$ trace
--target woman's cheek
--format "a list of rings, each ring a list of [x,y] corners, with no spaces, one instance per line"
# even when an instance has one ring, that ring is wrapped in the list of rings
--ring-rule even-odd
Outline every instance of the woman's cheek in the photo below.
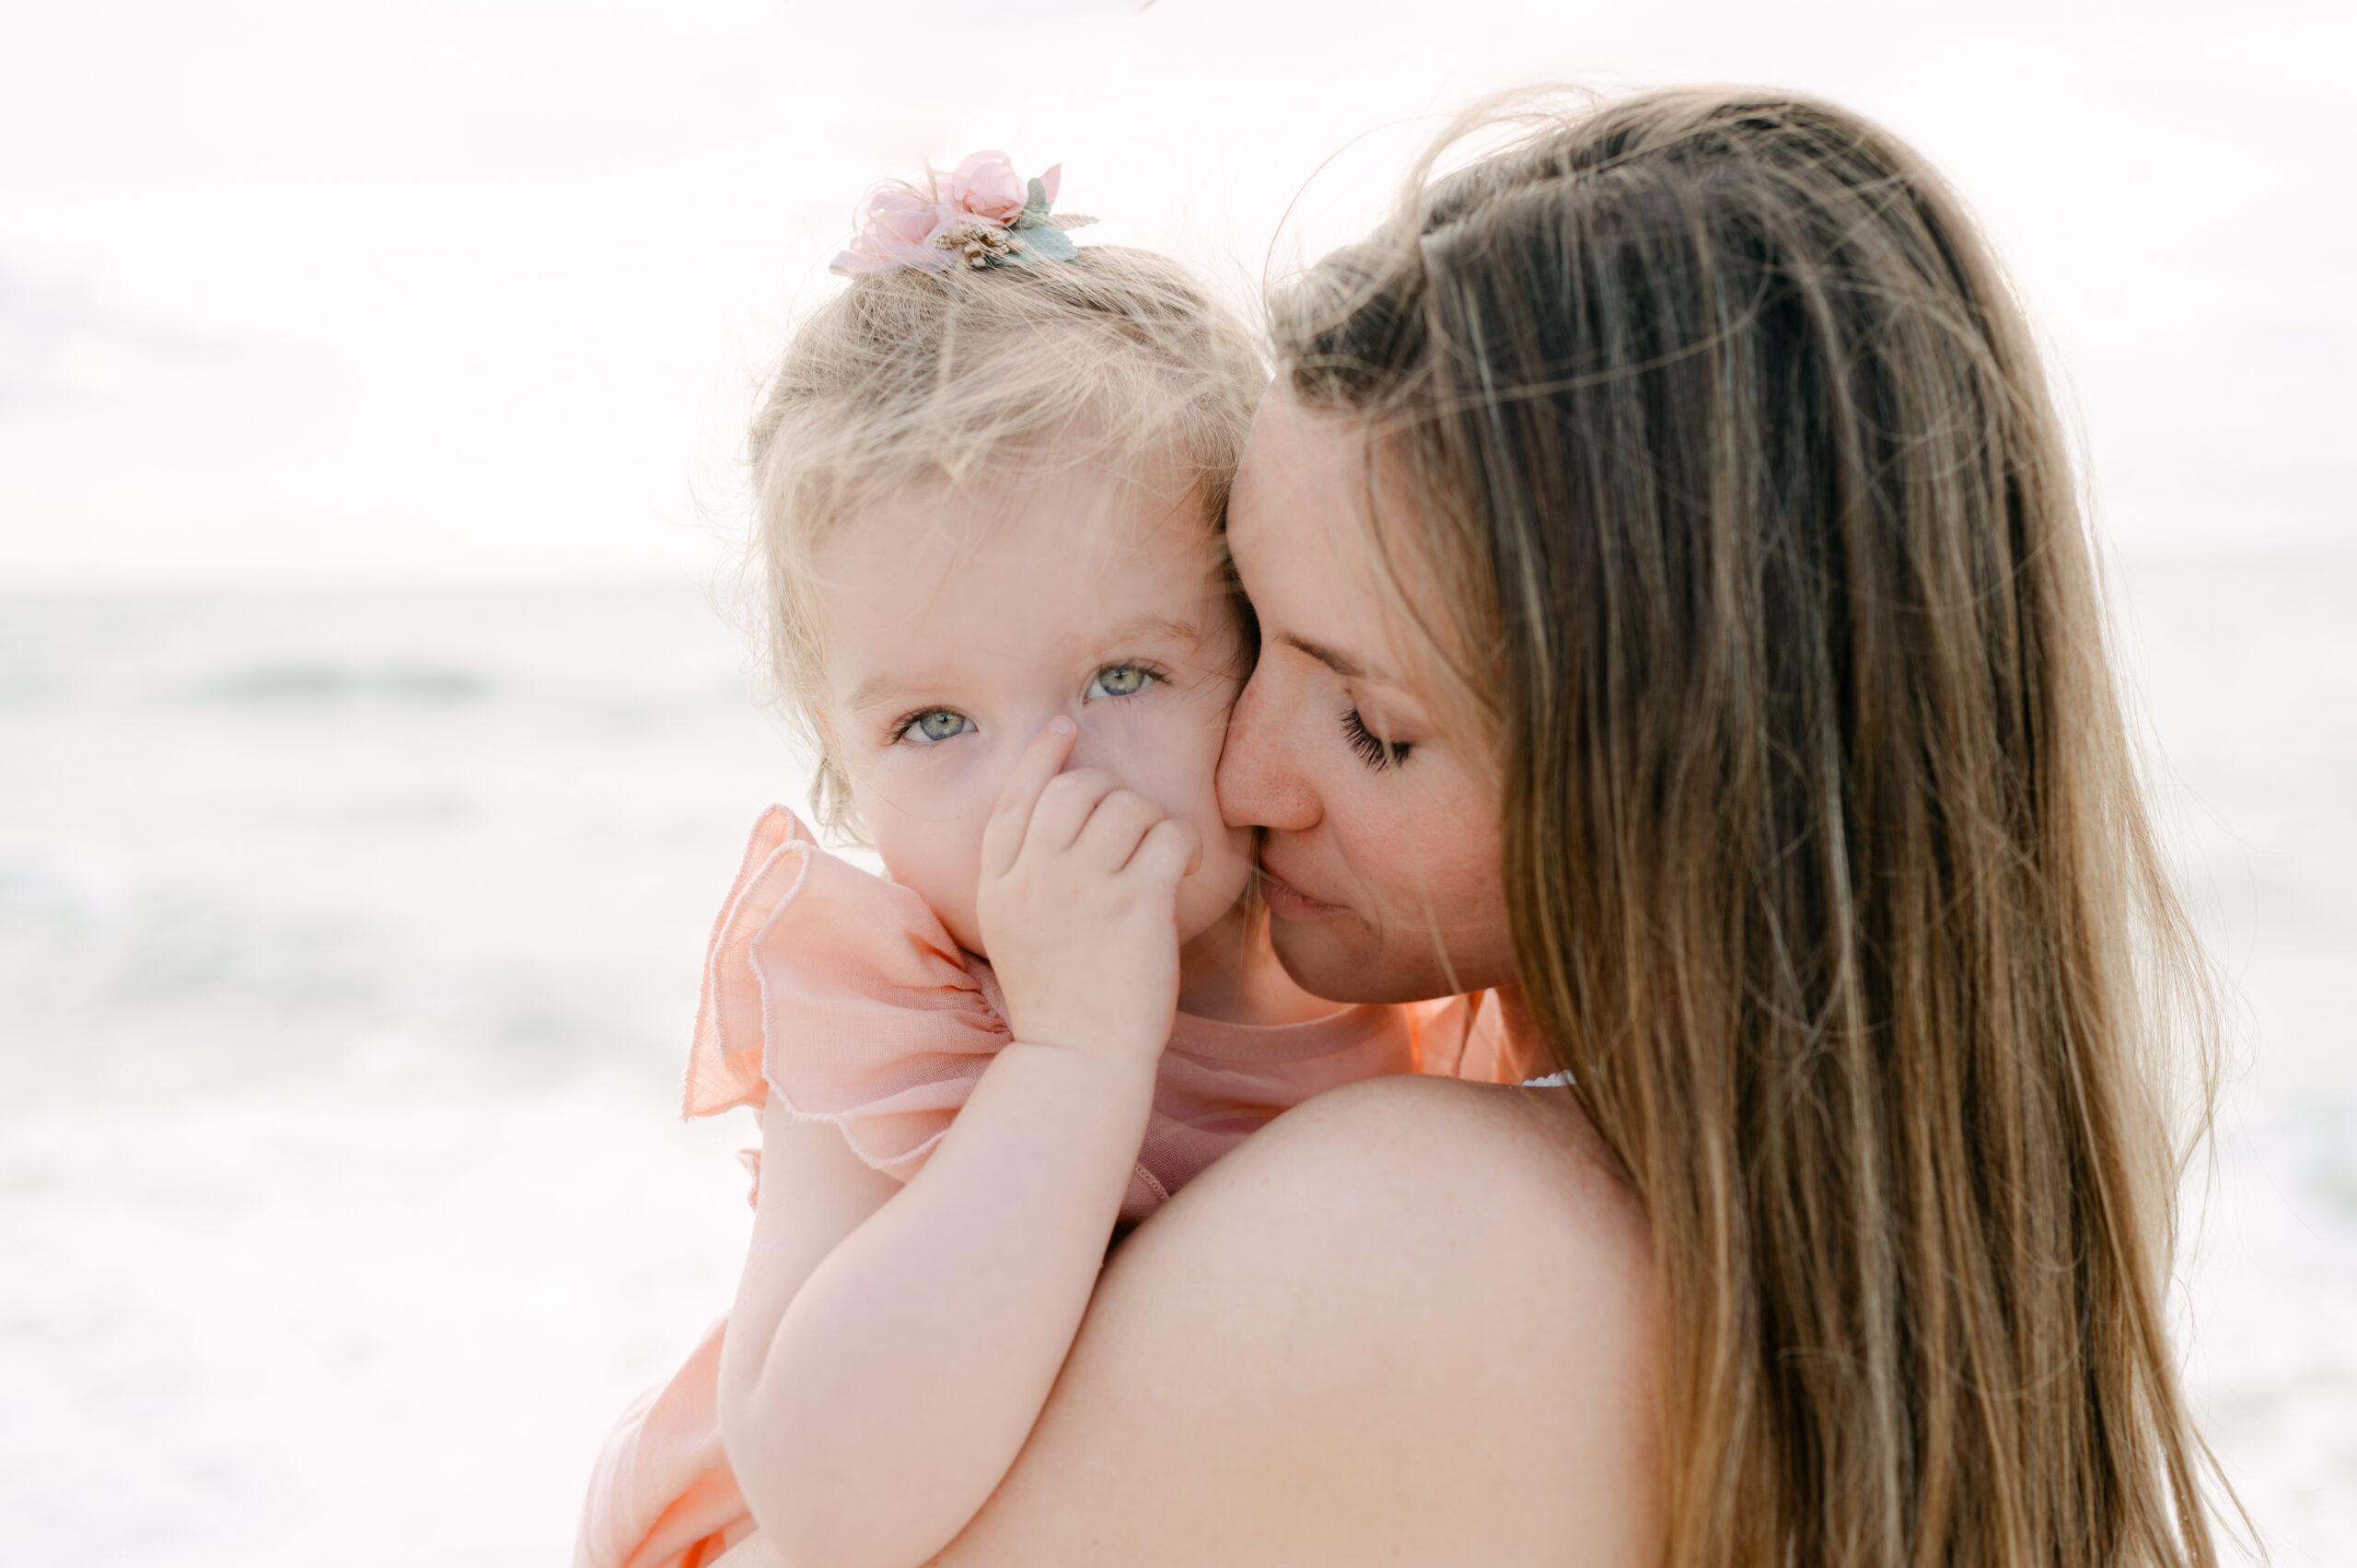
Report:
[[[1376,794],[1362,825],[1379,835],[1360,865],[1412,867],[1412,876],[1392,876],[1380,901],[1379,927],[1387,944],[1432,948],[1435,933],[1444,938],[1431,958],[1436,973],[1469,990],[1489,989],[1515,977],[1511,929],[1503,891],[1503,855],[1496,799],[1480,780],[1437,749],[1425,758],[1419,774],[1397,780],[1400,787]]]

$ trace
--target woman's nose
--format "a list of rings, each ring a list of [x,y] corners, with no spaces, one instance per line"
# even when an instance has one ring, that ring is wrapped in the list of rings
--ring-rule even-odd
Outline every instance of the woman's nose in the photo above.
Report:
[[[1265,675],[1265,666],[1247,683],[1233,710],[1214,783],[1223,818],[1232,827],[1254,826],[1281,830],[1302,830],[1316,824],[1322,814],[1318,794],[1295,764],[1292,741],[1302,716],[1298,703],[1287,704]]]

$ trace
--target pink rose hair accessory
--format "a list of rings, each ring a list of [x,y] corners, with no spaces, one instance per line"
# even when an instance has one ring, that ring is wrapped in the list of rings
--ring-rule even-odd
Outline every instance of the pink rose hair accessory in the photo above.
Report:
[[[873,192],[861,209],[859,232],[831,263],[830,272],[848,276],[881,273],[904,266],[929,273],[1074,260],[1078,249],[1064,231],[1096,222],[1091,216],[1052,215],[1051,209],[1060,184],[1061,165],[1027,182],[1016,176],[1011,159],[1003,151],[986,150],[967,157],[946,179],[929,171],[924,188],[896,180]]]

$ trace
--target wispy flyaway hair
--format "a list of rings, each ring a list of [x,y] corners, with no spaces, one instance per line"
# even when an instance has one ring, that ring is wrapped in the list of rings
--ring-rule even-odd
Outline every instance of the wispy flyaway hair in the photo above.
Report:
[[[2177,1386],[2165,1326],[2176,1163],[2165,1104],[2172,1042],[2190,1043],[2205,1116],[2211,1040],[2201,960],[2162,871],[2107,653],[2096,575],[2060,427],[2024,316],[1959,202],[1909,147],[1847,111],[1784,93],[1696,88],[1564,110],[1553,102],[1477,114],[1443,143],[1509,144],[1446,177],[1421,174],[1390,226],[1318,266],[1278,307],[1278,350],[1294,396],[1370,422],[1412,501],[1368,510],[1372,555],[1422,625],[1440,694],[1491,746],[1502,776],[1506,893],[1531,1013],[1649,1214],[1669,1318],[1664,1408],[1671,1568],[2178,1568],[2214,1562],[2202,1451]]]
[[[799,327],[771,379],[749,434],[757,518],[749,563],[778,695],[818,761],[811,807],[824,827],[855,834],[845,781],[813,704],[824,663],[816,610],[823,587],[816,557],[832,529],[864,507],[915,485],[990,486],[1066,467],[1088,467],[1119,482],[1135,474],[1190,486],[1208,531],[1217,528],[1266,370],[1251,334],[1177,261],[1141,250],[1092,245],[1070,260],[1027,267],[926,273],[908,268],[857,278]]]

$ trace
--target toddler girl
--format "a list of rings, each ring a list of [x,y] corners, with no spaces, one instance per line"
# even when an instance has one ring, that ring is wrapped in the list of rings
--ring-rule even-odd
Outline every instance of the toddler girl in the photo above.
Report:
[[[1223,825],[1212,785],[1227,717],[1252,653],[1217,536],[1225,494],[1264,376],[1248,335],[1171,261],[1131,250],[1074,247],[1052,211],[1056,173],[1021,184],[1003,154],[979,154],[929,189],[888,188],[838,267],[855,280],[795,335],[753,430],[761,574],[782,691],[819,761],[814,807],[823,825],[869,837],[889,881],[832,857],[783,808],[762,818],[714,933],[688,1082],[688,1113],[763,1107],[753,1240],[734,1308],[673,1382],[625,1418],[598,1463],[575,1561],[598,1568],[704,1568],[716,1561],[916,1568],[959,1533],[1014,1462],[1066,1355],[1110,1240],[1271,1116],[1329,1086],[1415,1067],[1438,1031],[1399,1009],[1322,1004],[1287,981],[1253,918],[1249,832]]]

